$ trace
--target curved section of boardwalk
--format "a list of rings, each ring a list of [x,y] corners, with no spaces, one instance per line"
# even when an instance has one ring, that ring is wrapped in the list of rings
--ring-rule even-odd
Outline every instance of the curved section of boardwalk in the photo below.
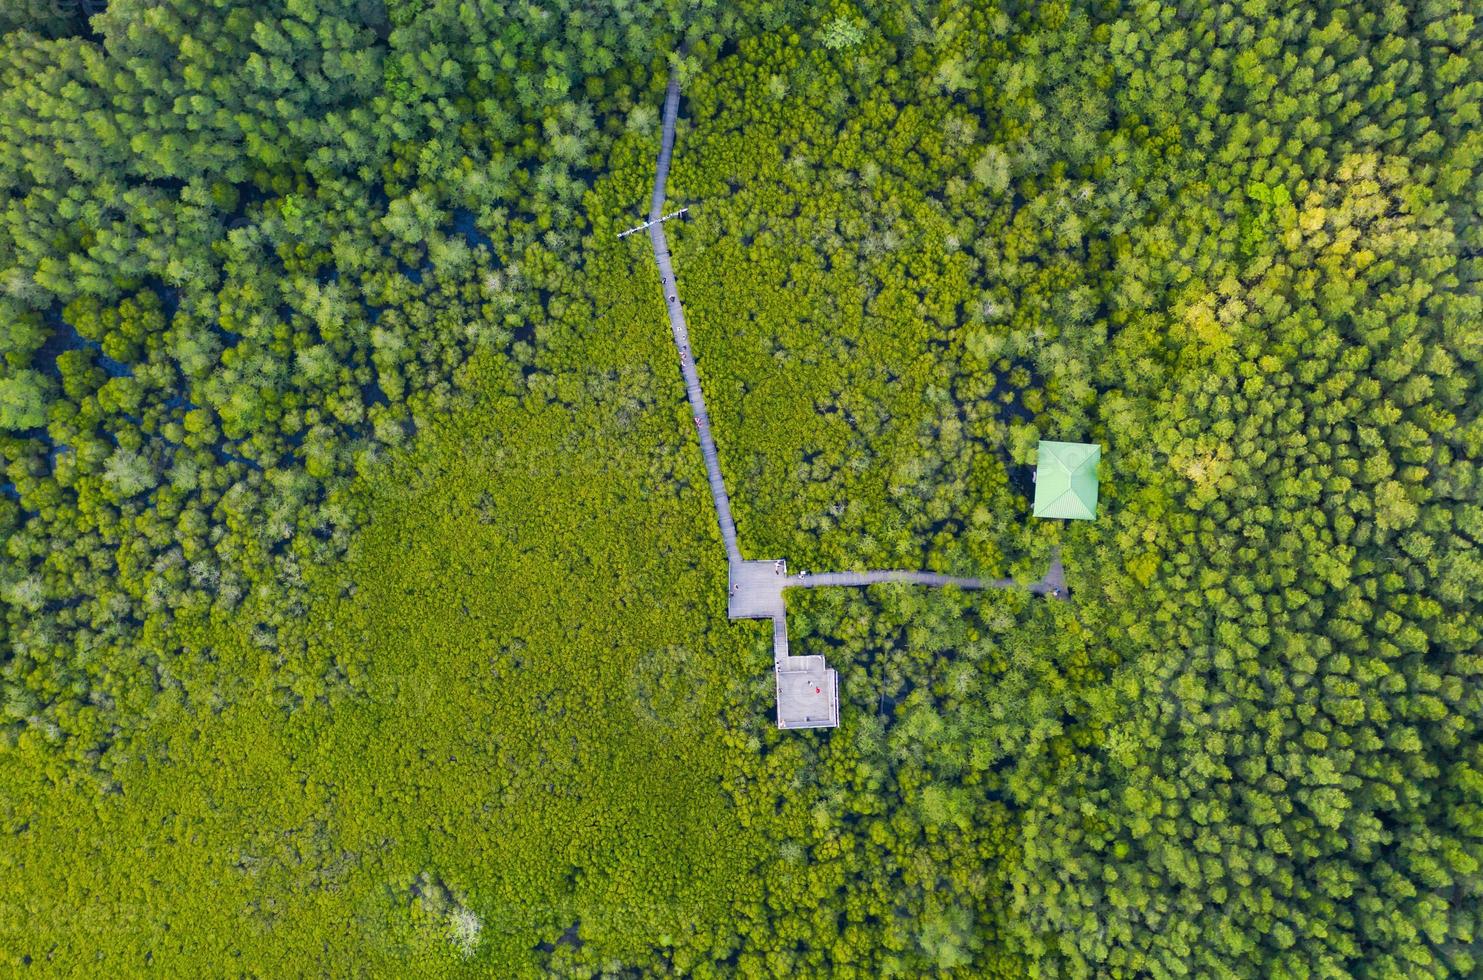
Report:
[[[691,350],[677,283],[663,225],[659,220],[663,213],[667,180],[672,154],[680,95],[678,75],[672,72],[664,105],[662,142],[651,204],[649,234],[655,258],[660,270],[669,320],[692,413],[699,436],[712,497],[729,562],[734,563],[741,561],[729,500],[722,476],[703,393]]]

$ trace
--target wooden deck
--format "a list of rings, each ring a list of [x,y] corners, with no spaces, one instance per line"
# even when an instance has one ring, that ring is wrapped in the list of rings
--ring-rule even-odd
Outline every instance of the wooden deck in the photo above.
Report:
[[[791,729],[804,728],[837,728],[839,717],[837,675],[834,669],[828,668],[822,655],[802,657],[786,657],[779,661],[776,670],[778,727]]]
[[[788,577],[784,561],[732,561],[729,566],[728,616],[732,619],[771,619],[773,626],[774,671],[776,682],[777,723],[781,729],[835,727],[838,723],[838,685],[836,671],[828,667],[822,656],[795,657],[790,655],[783,588],[798,584],[798,579]]]
[[[786,566],[782,561],[739,561],[729,563],[729,584],[728,617],[732,619],[756,619],[765,618],[780,619],[786,614],[782,591],[787,583]]]

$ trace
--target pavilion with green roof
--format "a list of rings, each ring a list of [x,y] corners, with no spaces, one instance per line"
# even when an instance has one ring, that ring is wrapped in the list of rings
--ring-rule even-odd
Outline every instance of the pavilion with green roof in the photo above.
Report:
[[[1098,499],[1098,466],[1100,459],[1100,445],[1093,444],[1041,441],[1039,445],[1033,513],[1037,518],[1071,519],[1095,519]]]

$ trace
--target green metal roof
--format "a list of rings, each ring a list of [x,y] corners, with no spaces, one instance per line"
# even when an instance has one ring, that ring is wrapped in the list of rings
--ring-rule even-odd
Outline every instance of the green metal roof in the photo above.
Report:
[[[1038,518],[1095,519],[1098,497],[1098,464],[1100,460],[1100,445],[1091,444],[1041,441],[1039,445],[1033,513]]]

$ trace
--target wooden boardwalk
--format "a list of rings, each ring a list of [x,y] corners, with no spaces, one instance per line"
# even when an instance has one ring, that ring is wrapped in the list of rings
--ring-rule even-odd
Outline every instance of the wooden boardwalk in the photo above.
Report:
[[[663,137],[651,202],[649,235],[654,255],[660,271],[668,315],[694,422],[698,432],[717,519],[729,562],[741,561],[735,527],[712,433],[703,393],[690,349],[689,337],[663,224],[659,220],[663,214],[665,191],[672,153],[680,94],[678,73],[672,72],[665,100],[663,120]]]
[[[956,577],[924,571],[884,570],[788,574],[783,560],[746,561],[742,557],[702,389],[692,354],[676,277],[663,226],[665,191],[672,155],[680,96],[678,73],[672,71],[664,104],[662,139],[650,209],[649,237],[659,271],[671,330],[691,410],[701,447],[717,520],[728,558],[728,617],[732,619],[772,619],[778,726],[782,728],[830,728],[838,726],[839,709],[837,675],[822,656],[792,656],[789,649],[784,592],[785,588],[858,587],[889,583],[970,589],[1025,589],[1037,594],[1065,597],[1064,574],[1058,551],[1053,552],[1046,576],[1036,583],[1022,585],[1013,580]]]
[[[787,576],[785,561],[777,560],[733,562],[729,564],[728,616],[732,619],[772,619],[778,726],[784,728],[835,727],[838,723],[838,688],[836,671],[828,667],[822,656],[795,657],[790,655],[783,588],[798,584],[799,578]]]

